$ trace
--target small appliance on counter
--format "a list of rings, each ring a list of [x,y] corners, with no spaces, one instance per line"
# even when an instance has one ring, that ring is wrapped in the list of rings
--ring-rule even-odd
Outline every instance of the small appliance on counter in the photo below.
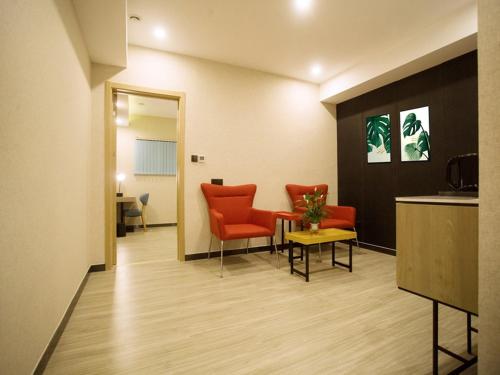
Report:
[[[438,195],[455,196],[469,196],[478,197],[478,153],[470,153],[453,157],[448,160],[446,171],[446,179],[448,186],[452,189],[449,191],[440,191]]]

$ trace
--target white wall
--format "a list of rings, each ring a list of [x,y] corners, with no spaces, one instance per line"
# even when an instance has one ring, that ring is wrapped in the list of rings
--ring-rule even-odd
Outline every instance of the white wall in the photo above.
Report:
[[[91,103],[90,88],[90,62],[70,1],[37,0],[33,1],[0,1],[0,73],[1,77],[0,104],[1,119],[0,134],[0,206],[2,210],[0,232],[0,374],[28,374],[32,372],[88,269],[88,206],[93,201],[88,195]]]
[[[209,182],[211,178],[223,178],[226,185],[253,183],[258,185],[254,207],[277,210],[290,208],[285,188],[285,183],[299,183],[310,184],[324,182],[330,185],[332,203],[337,201],[337,176],[336,123],[334,109],[319,103],[319,86],[260,72],[189,57],[131,46],[129,50],[128,68],[120,72],[109,66],[94,65],[92,96],[97,105],[93,110],[95,137],[102,137],[104,127],[103,120],[103,82],[107,79],[117,82],[147,87],[186,92],[186,127],[185,132],[186,146],[185,207],[186,229],[186,253],[206,252],[209,240],[209,225],[206,204],[200,189],[200,183]],[[192,164],[189,160],[190,154],[203,154],[208,159],[204,165]],[[101,246],[93,262],[103,262],[103,250]],[[95,151],[96,158],[103,157],[103,148],[100,143]],[[103,229],[102,214],[94,224]],[[228,244],[228,247],[244,246],[242,242]],[[100,229],[98,243],[102,243],[103,231]],[[262,244],[262,241],[252,240],[251,246]]]
[[[148,192],[150,195],[146,211],[146,220],[147,224],[177,223],[177,187],[176,176],[156,176],[134,175],[134,152],[136,139],[147,139],[176,141],[177,120],[172,118],[138,115],[130,115],[128,127],[117,126],[117,172],[125,173],[126,177],[121,190],[125,196],[136,196],[138,201],[138,206],[142,207],[138,199],[141,194]],[[127,224],[141,224],[140,218],[126,218]]]
[[[500,374],[500,368],[500,220],[500,198],[499,194],[500,178],[500,128],[498,124],[498,94],[500,90],[500,26],[498,22],[500,15],[500,2],[496,0],[479,0],[478,60],[479,108],[479,179],[480,183],[479,228],[479,360],[479,374]]]

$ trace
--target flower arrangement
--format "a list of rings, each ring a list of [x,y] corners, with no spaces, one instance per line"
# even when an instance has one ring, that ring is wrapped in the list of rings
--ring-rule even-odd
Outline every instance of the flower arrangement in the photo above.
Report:
[[[326,215],[324,207],[326,204],[326,194],[323,193],[316,188],[312,194],[304,194],[303,198],[300,202],[301,205],[307,209],[303,214],[303,218],[304,222],[312,224],[318,224]]]

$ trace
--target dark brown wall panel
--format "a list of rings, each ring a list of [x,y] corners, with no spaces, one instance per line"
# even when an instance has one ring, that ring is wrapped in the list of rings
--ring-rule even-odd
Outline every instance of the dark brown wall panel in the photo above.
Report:
[[[477,52],[472,52],[440,65],[337,105],[338,144],[339,204],[350,205],[357,207],[357,224],[360,241],[384,247],[395,248],[395,208],[394,197],[399,196],[436,194],[441,190],[447,190],[445,171],[447,161],[450,157],[460,154],[478,151]],[[431,148],[430,162],[401,162],[399,120],[399,112],[429,105]],[[389,113],[391,117],[392,148],[391,163],[367,164],[365,117]]]

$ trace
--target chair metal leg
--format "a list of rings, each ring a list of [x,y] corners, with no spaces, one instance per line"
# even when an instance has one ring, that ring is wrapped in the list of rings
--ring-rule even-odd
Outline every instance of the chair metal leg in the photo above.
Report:
[[[249,250],[249,239],[248,237],[246,247],[246,252],[248,256]]]
[[[210,257],[211,247],[212,243],[213,235],[214,234],[210,233],[210,241],[208,251],[208,260]]]
[[[355,232],[356,236],[356,242],[358,249],[359,250],[360,250],[360,246],[359,245],[357,232],[355,227],[353,227],[353,231]]]
[[[274,246],[276,255],[277,263],[277,267],[279,270],[280,266],[279,253],[277,248],[276,241],[275,239],[274,242]]]
[[[223,248],[224,242],[222,239],[220,245],[220,250],[221,254],[220,255],[221,260],[220,261],[220,277],[223,278]]]

